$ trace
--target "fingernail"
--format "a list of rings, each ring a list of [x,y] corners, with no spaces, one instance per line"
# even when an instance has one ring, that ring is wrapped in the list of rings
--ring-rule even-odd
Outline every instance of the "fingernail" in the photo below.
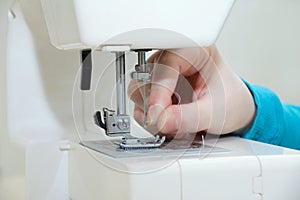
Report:
[[[148,110],[147,120],[147,124],[150,125],[155,125],[160,114],[163,112],[164,108],[163,106],[159,104],[155,104],[155,105],[150,106]]]

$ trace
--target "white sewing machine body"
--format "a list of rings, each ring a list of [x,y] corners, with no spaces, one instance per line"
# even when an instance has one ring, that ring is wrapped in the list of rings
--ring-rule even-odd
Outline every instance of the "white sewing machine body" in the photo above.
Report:
[[[41,0],[43,7],[51,41],[54,46],[61,49],[86,48],[90,48],[95,49],[104,46],[128,46],[132,49],[143,49],[147,48],[156,49],[165,49],[185,47],[190,46],[185,37],[193,40],[197,45],[206,46],[213,44],[216,40],[227,17],[232,7],[234,0],[225,0],[221,1],[215,0],[201,0],[175,1],[169,0],[161,1],[157,0],[149,1],[144,0],[142,1],[134,0],[129,2],[120,0],[103,1],[85,0],[69,0],[65,1],[55,0]]]
[[[71,143],[69,153],[69,194],[71,199],[126,199],[130,200],[147,199],[212,199],[233,199],[254,200],[299,199],[300,195],[297,191],[297,186],[300,181],[300,156],[298,152],[286,149],[237,138],[228,138],[218,140],[206,141],[207,146],[202,144],[191,152],[185,149],[178,152],[173,149],[164,152],[164,147],[150,151],[150,153],[132,151],[127,152],[118,148],[113,142],[97,141],[81,141],[82,145]],[[161,1],[127,1],[116,0],[103,3],[102,1],[79,1],[42,0],[46,20],[52,44],[60,49],[87,48],[105,51],[124,51],[144,49],[168,49],[211,45],[216,41],[217,37],[234,2],[233,0],[225,0],[221,2],[217,0]],[[143,131],[132,128],[131,135]],[[134,122],[131,126],[136,126]]]
[[[283,148],[234,137],[229,137],[218,140],[215,148],[201,149],[192,153],[175,153],[170,155],[152,152],[153,153],[143,154],[131,152],[127,156],[115,157],[110,156],[88,149],[76,144],[71,145],[72,150],[69,153],[69,188],[70,198],[75,199],[87,199],[92,200],[96,199],[135,200],[143,199],[148,200],[154,199],[159,200],[167,199],[178,200],[208,199],[213,200],[237,200],[241,199],[246,200],[278,200],[285,199],[294,200],[299,199],[300,194],[297,190],[300,182],[300,156],[298,151]]]
[[[73,102],[80,103],[80,108],[75,107],[73,116],[80,118],[78,126],[83,135],[78,135],[85,140],[93,138],[90,142],[96,144],[95,148],[87,148],[75,141],[58,142],[54,144],[38,143],[32,145],[26,150],[27,196],[28,200],[55,199],[91,200],[102,199],[129,200],[158,200],[162,199],[183,200],[201,199],[220,200],[262,200],[296,200],[300,199],[298,188],[300,184],[300,152],[292,150],[234,137],[228,137],[217,139],[207,139],[206,146],[201,146],[192,151],[152,150],[148,153],[118,151],[114,144],[106,146],[110,140],[102,135],[106,134],[92,123],[92,117],[94,110],[92,98],[93,94],[86,91],[74,96]],[[167,0],[161,1],[155,0],[151,1],[139,0],[126,1],[120,0],[103,1],[83,0],[41,0],[51,42],[56,48],[64,50],[77,49],[95,49],[101,51],[100,56],[106,56],[110,53],[103,51],[127,51],[141,49],[168,49],[211,45],[215,42],[235,0],[198,0],[178,1]],[[49,156],[50,163],[39,163],[38,158]],[[141,131],[133,122],[133,134]],[[108,79],[112,79],[115,74],[111,75]],[[103,65],[97,65],[100,69]]]

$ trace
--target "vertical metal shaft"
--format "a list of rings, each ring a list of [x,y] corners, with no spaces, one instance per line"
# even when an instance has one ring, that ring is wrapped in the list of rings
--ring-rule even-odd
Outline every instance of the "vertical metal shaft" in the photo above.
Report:
[[[116,52],[116,82],[117,86],[116,90],[117,104],[117,115],[126,115],[126,95],[125,76],[125,53],[123,52]]]
[[[146,63],[146,56],[145,51],[138,51],[138,64],[141,68],[140,67],[140,72],[147,72]]]
[[[138,51],[138,65],[140,68],[140,72],[144,73],[148,73],[148,71],[146,63],[146,52],[144,51]],[[147,80],[145,79],[143,79],[143,105],[144,115],[144,119],[143,123],[145,127],[146,125],[146,124],[147,118],[146,120],[147,114],[147,84]]]

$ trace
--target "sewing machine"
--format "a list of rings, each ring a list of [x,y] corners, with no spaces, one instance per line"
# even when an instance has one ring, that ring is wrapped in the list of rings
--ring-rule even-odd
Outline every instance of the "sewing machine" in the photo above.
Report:
[[[140,81],[144,84],[151,79],[151,74],[146,64],[146,54],[149,50],[193,47],[210,45],[214,43],[234,2],[233,0],[227,0],[151,1],[123,1],[119,0],[105,1],[79,0],[77,1],[41,0],[51,41],[54,46],[63,50],[80,49],[82,63],[80,76],[74,90],[74,97],[82,96],[82,101],[77,102],[75,97],[73,106],[75,111],[81,106],[82,111],[74,114],[76,124],[85,128],[79,131],[80,142],[67,142],[59,148],[68,153],[68,189],[70,199],[189,199],[234,199],[253,200],[264,199],[268,200],[284,199],[295,200],[300,198],[298,187],[300,180],[300,154],[296,151],[234,137],[221,137],[210,135],[200,142],[187,141],[183,140],[165,143],[164,138],[151,138],[145,129],[136,123],[128,113],[128,104],[126,94],[126,58],[137,54],[137,65],[133,67],[130,78]],[[116,108],[104,108],[102,112],[96,112],[94,106],[95,100],[89,91],[97,90],[107,87],[101,78],[101,74],[92,73],[95,68],[107,67],[94,65],[93,57],[100,54],[107,56],[116,55],[106,66],[116,67],[116,79],[115,94],[102,92],[102,98],[112,98],[117,103],[108,103]],[[99,81],[96,89],[91,86],[93,78]],[[104,77],[114,78],[115,74],[103,72]],[[96,125],[92,122],[95,116]],[[137,147],[142,149],[130,150]]]

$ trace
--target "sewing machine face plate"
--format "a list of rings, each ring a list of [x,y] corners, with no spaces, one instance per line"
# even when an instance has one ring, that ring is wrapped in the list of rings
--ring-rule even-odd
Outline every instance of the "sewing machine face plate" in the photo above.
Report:
[[[125,150],[121,149],[118,144],[121,141],[117,140],[109,140],[105,141],[82,141],[80,144],[88,148],[111,157],[116,158],[144,157],[151,157],[174,156],[199,156],[204,155],[210,153],[227,153],[231,151],[223,148],[208,146],[209,145],[203,145],[202,142],[194,142],[182,140],[173,140],[170,142],[165,142],[161,148],[149,149],[145,149]]]

